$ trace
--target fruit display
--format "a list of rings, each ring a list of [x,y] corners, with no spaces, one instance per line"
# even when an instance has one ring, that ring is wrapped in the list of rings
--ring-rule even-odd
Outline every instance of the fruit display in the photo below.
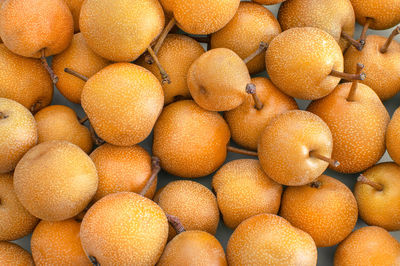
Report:
[[[400,0],[184,0],[0,0],[0,265],[91,265],[186,266],[298,265],[307,266],[400,265],[400,89]]]

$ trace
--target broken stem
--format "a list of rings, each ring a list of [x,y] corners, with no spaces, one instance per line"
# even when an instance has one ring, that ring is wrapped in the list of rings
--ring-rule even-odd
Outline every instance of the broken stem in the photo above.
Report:
[[[151,159],[151,164],[152,172],[150,177],[147,182],[145,186],[140,193],[140,195],[145,196],[153,184],[157,176],[161,169],[160,164],[160,159],[157,157],[153,156]]]
[[[178,235],[179,234],[186,231],[184,227],[180,221],[178,217],[165,213],[165,214],[167,217],[168,221],[173,227],[176,231]]]
[[[333,69],[329,75],[340,78],[346,80],[350,81],[357,80],[365,80],[366,76],[366,74],[364,73],[356,74],[352,74],[341,72],[334,70]]]
[[[347,99],[347,101],[355,101],[355,99],[354,99],[358,85],[359,80],[353,80],[352,85],[349,92]],[[364,67],[364,65],[360,63],[357,63],[357,67],[356,74],[360,75]]]
[[[169,85],[171,82],[168,75],[162,66],[158,59],[158,58],[155,53],[153,49],[149,46],[147,49],[150,55],[153,59],[157,65],[158,69],[159,68],[162,79],[162,84],[168,83]]]
[[[268,46],[268,44],[264,42],[261,41],[259,46],[257,50],[253,52],[253,53],[243,60],[246,64],[256,57],[257,56],[267,50]]]
[[[319,181],[315,181],[311,183],[310,182],[310,186],[313,188],[321,188],[319,187],[323,184]]]
[[[42,49],[41,51],[41,55],[40,59],[41,63],[50,75],[51,79],[54,85],[55,84],[58,82],[58,78],[57,76],[49,65],[48,65],[45,54],[45,49]]]
[[[246,87],[246,92],[249,94],[251,94],[255,103],[255,107],[257,110],[261,110],[263,108],[263,104],[259,98],[256,91],[256,87],[255,84],[251,83],[248,83]]]
[[[396,29],[394,29],[386,41],[384,45],[380,48],[380,52],[382,53],[386,53],[395,36],[399,34],[400,34],[400,26],[396,27]]]
[[[309,155],[311,157],[313,157],[326,162],[329,163],[330,166],[334,167],[338,167],[340,164],[339,162],[331,158],[329,158],[320,154],[319,153],[315,151],[311,151]]]
[[[253,156],[258,156],[257,152],[255,152],[243,149],[232,147],[234,146],[227,146],[227,150],[231,152],[244,155]]]
[[[89,125],[89,129],[91,137],[96,146],[100,146],[105,143],[105,141],[99,137],[97,135],[94,130],[94,129],[90,122]]]
[[[89,78],[69,68],[65,68],[64,71],[65,72],[74,76],[86,82],[87,82]]]
[[[354,39],[354,38],[345,32],[342,31],[341,36],[342,37],[346,40],[358,50],[361,51],[363,49],[363,45],[358,41]]]
[[[365,184],[369,185],[379,191],[382,191],[383,190],[383,186],[382,185],[375,182],[369,179],[362,174],[357,178],[357,181],[363,184]]]

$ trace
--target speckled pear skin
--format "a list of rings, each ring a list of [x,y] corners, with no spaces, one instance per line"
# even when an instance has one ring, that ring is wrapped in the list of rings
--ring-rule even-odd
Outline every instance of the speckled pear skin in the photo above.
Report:
[[[352,231],[356,224],[358,217],[358,213],[357,202],[351,190],[345,185],[334,178],[322,174],[316,181],[320,183],[319,189],[308,184],[303,186],[286,188],[283,194],[281,207],[279,215],[286,219],[294,226],[310,234],[314,240],[317,247],[327,247],[336,245],[346,238]]]
[[[258,3],[264,5],[271,5],[279,3],[286,1],[287,0],[253,0],[253,2]]]
[[[83,5],[84,0],[64,0],[70,10],[73,17],[74,28],[74,32],[76,33],[80,32],[79,21],[80,14],[82,3]]]
[[[52,66],[54,72],[58,77],[59,79],[56,86],[60,93],[70,101],[79,104],[81,103],[81,95],[85,82],[79,78],[65,72],[64,69],[69,68],[89,78],[111,63],[111,62],[94,53],[88,46],[82,34],[78,33],[73,36],[72,42],[69,47],[61,53],[53,57]]]
[[[400,91],[400,63],[398,59],[400,56],[400,43],[395,40],[392,41],[386,53],[381,53],[380,50],[385,43],[387,38],[375,35],[368,35],[366,39],[366,43],[362,51],[359,51],[352,46],[344,53],[344,64],[345,72],[350,73],[356,73],[356,64],[361,61],[364,66],[363,72],[366,74],[366,79],[360,82],[372,88],[382,101],[391,98]]]
[[[81,243],[79,234],[80,232],[80,227],[81,223],[73,219],[63,221],[53,222],[41,221],[34,230],[31,240],[31,245],[32,255],[36,265],[61,265],[67,262],[73,265],[90,266],[92,265],[89,259],[84,252]]]
[[[359,266],[375,265],[388,266],[400,264],[400,243],[385,230],[382,228],[374,226],[367,227],[364,227],[355,231],[338,246],[334,258],[334,266],[340,266],[361,265]]]
[[[10,242],[6,242],[2,241],[1,243],[0,241],[0,264],[3,265],[25,266],[34,266],[34,262],[32,257],[31,254],[19,246],[15,244]]]
[[[367,17],[373,19],[369,26],[369,28],[377,30],[381,30],[388,29],[400,23],[400,0],[373,1],[375,0],[350,0],[353,6],[355,13],[357,22],[362,25],[364,25]]]
[[[295,111],[288,111],[275,117],[267,126],[261,136],[258,147],[258,156],[263,169],[267,175],[277,183],[289,186],[299,186],[307,184],[315,180],[327,169],[328,163],[319,159],[310,156],[310,152],[314,151],[326,157],[331,157],[333,143],[332,140],[332,135],[326,123],[319,117],[307,111],[293,110]]]
[[[42,66],[39,60],[23,57],[15,54],[6,48],[4,44],[0,44],[0,97],[11,99],[18,102],[31,111],[37,111],[49,105],[53,96],[53,84],[49,74]]]
[[[99,184],[98,189],[92,201],[96,201],[109,194],[120,192],[131,192],[140,193],[148,181],[152,173],[151,162],[151,158],[147,151],[138,145],[127,147],[120,147],[105,143],[93,151],[90,156],[96,166],[99,178]],[[155,192],[157,184],[157,178],[148,191],[145,196],[149,198],[152,198]]]
[[[226,266],[227,262],[223,248],[217,239],[212,235],[203,231],[187,231],[178,235],[168,243],[157,265],[157,266],[180,265],[205,265]]]
[[[97,172],[94,164],[88,155],[77,146],[66,141],[49,141],[40,144],[29,150],[20,161],[17,166],[14,173],[14,188],[18,199],[22,204],[30,213],[43,220],[52,221],[58,221],[71,218],[83,211],[90,202],[96,192],[98,181]]]
[[[66,49],[71,41],[74,32],[73,25],[73,18],[69,9],[64,0],[5,0],[0,9],[0,35],[6,47],[16,54],[27,57],[39,58],[41,55],[41,50],[45,48],[45,56],[50,56],[61,52]]]
[[[278,22],[272,13],[266,8],[258,4],[247,2],[241,2],[239,6],[238,10],[232,20],[223,28],[217,32],[211,35],[211,48],[220,48],[222,47],[230,49],[240,56],[243,60],[246,58],[259,48],[260,42],[270,43],[272,39],[281,33],[281,28]],[[258,73],[265,70],[265,51],[246,64],[250,73]]]
[[[172,3],[174,17],[177,21],[177,25],[184,31],[191,34],[200,35],[205,35],[213,33],[224,27],[234,16],[239,6],[240,0],[205,0],[201,1],[195,0],[189,0],[181,1],[175,0],[173,4]]]
[[[164,41],[157,55],[158,59],[165,70],[168,74],[171,81],[170,85],[169,83],[162,84],[164,92],[165,104],[168,104],[172,102],[178,97],[190,98],[191,96],[188,88],[187,79],[187,74],[190,67],[195,60],[205,53],[205,51],[201,44],[189,37],[183,35],[173,34],[169,34]],[[142,56],[136,63],[139,65],[144,67],[153,73],[161,82],[162,78],[159,69],[156,64],[149,65],[145,60],[145,56]]]
[[[39,219],[30,214],[22,205],[18,200],[13,187],[13,179],[12,174],[9,173],[5,174],[0,174],[0,197],[2,200],[2,206],[0,212],[0,241],[9,241],[18,239],[23,237],[31,233],[36,225],[39,221]],[[0,265],[2,260],[0,254]]]
[[[22,105],[10,99],[0,98],[0,113],[4,116],[0,121],[0,166],[0,173],[7,173],[13,171],[19,161],[27,151],[37,144],[38,137],[37,124],[32,114]]]
[[[187,76],[187,81],[190,93],[197,104],[204,109],[211,111],[229,111],[241,105],[247,95],[246,90],[247,84],[251,83],[251,78],[246,65],[240,57],[230,49],[224,48],[217,48],[208,51],[195,60],[189,69]]]
[[[398,108],[394,113],[390,122],[387,128],[386,135],[386,147],[388,152],[390,156],[396,163],[400,164],[400,112]]]
[[[220,168],[213,177],[212,186],[216,194],[219,208],[222,214],[225,225],[233,229],[237,227],[241,222],[252,216],[263,213],[268,213],[277,214],[281,203],[282,186],[271,179],[265,174],[258,160],[250,159],[241,159],[229,162]]]
[[[364,84],[358,84],[355,96],[355,102],[348,102],[347,98],[351,87],[351,83],[343,83],[338,86],[330,95],[322,99],[313,102],[308,106],[307,110],[321,117],[328,125],[332,133],[334,146],[333,147],[332,158],[340,162],[339,166],[332,169],[342,173],[355,173],[363,171],[377,163],[385,151],[385,133],[390,118],[386,109],[374,91]]]
[[[390,162],[386,163],[381,163],[374,166],[365,171],[363,175],[370,180],[375,182],[383,186],[383,191],[379,192],[374,188],[369,185],[357,182],[354,188],[354,193],[359,207],[360,217],[364,221],[369,225],[379,226],[389,231],[393,231],[400,230],[400,180],[400,168],[397,164]]]
[[[163,90],[159,81],[151,72],[142,67],[128,63],[117,63],[108,66],[90,78],[83,88],[81,99],[82,106],[98,136],[107,142],[114,145],[121,146],[132,146],[142,141],[149,136],[157,119],[160,114],[164,104]]]
[[[94,256],[101,265],[113,265],[117,264],[130,265],[155,265],[162,253],[166,243],[168,235],[168,221],[162,209],[154,202],[144,197],[132,192],[121,192],[109,195],[96,202],[88,211],[82,220],[80,235],[83,248],[88,256]]]
[[[287,0],[279,7],[278,18],[279,22],[283,30],[296,27],[316,27],[324,30],[333,36],[343,51],[349,46],[349,43],[341,37],[341,33],[344,32],[353,37],[355,26],[355,16],[353,8],[349,0],[339,0],[335,1],[327,0]]]
[[[262,77],[256,77],[251,80],[252,83],[256,85],[256,89],[257,95],[263,104],[263,108],[261,110],[257,110],[252,96],[248,95],[243,103],[239,107],[224,113],[224,117],[228,124],[229,125],[233,140],[242,147],[252,150],[257,150],[258,142],[261,135],[267,125],[275,116],[290,110],[298,109],[296,101],[291,97],[283,93],[266,78]]]
[[[159,1],[163,8],[164,12],[166,16],[171,17],[173,16],[173,11],[175,0],[159,0]]]
[[[227,246],[227,256],[228,264],[233,266],[238,265],[255,265],[259,266],[264,265],[316,265],[317,261],[317,249],[313,240],[310,235],[299,229],[293,226],[283,218],[272,214],[261,214],[252,217],[241,223],[232,234]]]
[[[80,29],[88,45],[94,52],[111,61],[127,62],[136,60],[148,47],[157,37],[163,29],[165,21],[163,10],[158,0],[153,0],[86,0],[82,6],[80,16]]]
[[[202,177],[210,174],[219,168],[225,162],[227,151],[227,145],[230,139],[230,132],[228,126],[220,114],[202,109],[194,102],[190,100],[185,100],[173,103],[165,107],[154,128],[153,149],[152,147],[153,155],[161,159],[161,168],[174,175],[187,178],[193,178]]]
[[[292,28],[283,32],[272,40],[266,53],[266,63],[267,71],[273,83],[281,90],[285,93],[293,97],[301,99],[310,100],[321,98],[329,94],[339,83],[340,79],[329,75],[332,70],[343,72],[343,56],[340,47],[334,38],[328,33],[320,29],[311,27],[305,27],[301,28]]]

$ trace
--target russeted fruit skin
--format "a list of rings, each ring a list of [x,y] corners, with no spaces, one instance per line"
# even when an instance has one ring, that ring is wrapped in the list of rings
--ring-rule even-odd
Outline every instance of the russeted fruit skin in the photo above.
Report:
[[[82,106],[98,136],[107,142],[114,145],[121,146],[129,146],[134,145],[144,140],[150,134],[157,119],[160,114],[164,104],[164,100],[163,91],[160,83],[152,73],[142,67],[128,63],[117,63],[108,66],[90,78],[83,88],[81,99]]]
[[[398,265],[400,261],[400,243],[385,230],[382,228],[374,226],[367,227],[364,227],[355,231],[338,246],[334,258],[334,266],[347,266],[358,265],[362,266],[375,265],[385,266]]]
[[[65,141],[48,141],[40,144],[28,151],[20,161],[17,166],[14,173],[14,189],[19,200],[22,204],[30,213],[43,220],[52,221],[61,221],[73,217],[81,212],[89,203],[93,197],[97,189],[98,178],[96,169],[94,164],[88,155],[77,146]]]
[[[80,29],[88,45],[94,52],[107,59],[112,61],[125,62],[133,61],[137,59],[159,35],[163,29],[165,20],[163,10],[158,0],[116,0],[112,1],[106,0],[86,0],[81,7],[80,20]]]
[[[13,243],[7,242],[0,242],[0,265],[21,266],[34,266],[34,262],[31,255],[25,250],[19,246]]]
[[[212,187],[216,193],[219,210],[221,211],[225,225],[234,229],[243,221],[252,216],[263,213],[268,213],[277,214],[281,203],[282,186],[269,178],[264,172],[258,160],[250,159],[241,159],[229,162],[219,169],[214,176],[212,182]]]
[[[0,8],[0,35],[6,47],[16,54],[28,57],[38,58],[41,57],[41,50],[45,48],[45,56],[50,56],[61,52],[68,47],[73,35],[73,18],[69,9],[63,0],[6,0]]]
[[[219,213],[217,201],[215,195],[206,187],[196,182],[184,180],[179,181],[174,181],[165,186],[159,196],[158,205],[168,214],[178,217],[183,226],[187,230],[198,230],[205,231],[213,235],[216,233],[219,221]],[[173,237],[176,233],[174,229],[173,231],[169,232],[170,237]]]
[[[198,106],[195,102],[188,100],[173,103],[165,107],[154,128],[153,149],[153,155],[161,159],[161,167],[171,174],[182,177],[191,178],[203,177],[210,174],[223,164],[226,158],[227,150],[227,145],[230,139],[229,127],[224,120],[218,113],[205,110]]]
[[[73,17],[74,28],[74,32],[76,33],[80,31],[79,22],[80,13],[82,4],[83,4],[84,0],[64,0],[67,5],[69,8]]]
[[[94,163],[98,172],[99,180],[98,188],[93,200],[96,201],[109,194],[126,191],[127,192],[131,192],[140,193],[146,184],[152,173],[151,158],[147,151],[138,145],[136,145],[129,147],[120,147],[105,143],[93,151],[90,156]],[[145,196],[151,199],[155,192],[157,184],[156,179],[155,181]]]
[[[246,96],[246,86],[252,81],[246,65],[240,57],[231,50],[224,48],[217,48],[208,51],[202,55],[193,63],[189,69],[187,79],[189,90],[193,98],[199,106],[207,110],[214,111],[227,111],[235,108],[242,104]]]
[[[89,259],[84,252],[80,240],[80,227],[81,223],[71,219],[63,221],[53,222],[41,221],[34,230],[31,240],[31,248],[34,261],[36,266],[45,265],[78,265],[83,266],[85,265],[90,266],[92,265]]]
[[[84,126],[79,123],[77,116],[74,110],[66,106],[58,105],[53,105],[45,108],[34,115],[38,129],[38,143],[54,140],[63,140],[68,141],[80,147],[84,151],[88,153],[92,150],[93,142],[89,130]]]
[[[205,52],[203,47],[198,42],[191,38],[183,35],[175,34],[169,34],[164,41],[157,55],[158,59],[165,70],[168,74],[171,81],[170,85],[169,83],[162,84],[164,92],[164,101],[166,105],[172,102],[178,97],[189,98],[191,97],[187,83],[187,73],[192,63]],[[159,70],[156,64],[149,65],[145,61],[143,56],[138,63],[140,65],[151,71],[161,82],[162,78]]]
[[[81,93],[86,82],[65,72],[64,69],[69,68],[89,78],[111,63],[107,60],[94,53],[87,45],[82,33],[78,33],[73,36],[72,42],[69,47],[61,53],[53,57],[52,66],[54,72],[58,77],[59,79],[56,85],[61,94],[69,100],[69,101],[80,104],[81,102]]]
[[[135,193],[129,192],[121,192],[108,195],[97,202],[89,209],[82,222],[80,234],[82,245],[87,255],[95,257],[98,262],[102,265],[155,265],[162,253],[166,243],[168,235],[168,221],[163,211],[157,204],[150,200]]]
[[[240,56],[243,59],[245,59],[258,49],[261,41],[267,43],[268,43],[281,32],[281,28],[278,22],[272,13],[266,8],[258,4],[247,2],[241,2],[239,6],[238,10],[232,20],[223,28],[217,32],[211,35],[211,48],[220,48],[222,47],[230,49]],[[246,64],[250,73],[257,73],[265,70],[265,51]]]
[[[267,175],[277,183],[289,186],[299,186],[307,184],[313,181],[321,175],[328,167],[328,163],[319,159],[310,156],[310,152],[314,151],[321,155],[330,158],[332,151],[332,135],[326,123],[317,116],[309,112],[297,110],[289,111],[275,117],[266,127],[260,138],[258,149],[258,154],[261,166]]]
[[[287,0],[254,0],[252,1],[263,5],[271,5],[279,3],[286,1]]]
[[[181,1],[175,0],[173,6],[173,13],[179,27],[184,31],[191,34],[204,35],[213,33],[224,27],[234,16],[239,6],[240,0],[204,0],[200,2],[197,0],[191,0]]]
[[[343,72],[343,56],[340,47],[334,38],[328,33],[318,28],[310,27],[304,27],[302,28],[292,28],[285,31],[273,39],[268,48],[266,54],[266,68],[272,82],[281,90],[292,97],[309,100],[321,98],[327,95],[336,87],[341,79],[330,75],[332,70]]]
[[[203,231],[187,231],[178,235],[167,244],[163,253],[157,265],[158,266],[181,265],[205,265],[226,266],[227,262],[223,248],[217,239],[212,235]]]
[[[380,52],[381,47],[385,44],[387,38],[376,35],[368,35],[366,39],[365,44],[362,51],[358,51],[355,47],[351,46],[344,54],[344,68],[346,73],[355,73],[358,61],[363,63],[364,67],[363,71],[366,75],[366,79],[361,82],[374,90],[382,101],[389,99],[396,95],[400,90],[400,62],[397,60],[400,56],[400,43],[395,40],[392,41],[385,54]]]
[[[331,130],[333,138],[333,147],[332,158],[340,162],[339,166],[334,168],[334,170],[343,173],[355,173],[360,172],[374,165],[381,158],[385,151],[385,132],[390,118],[386,109],[375,92],[367,86],[359,83],[354,98],[354,102],[347,100],[352,83],[343,83],[336,87],[331,94],[324,98],[313,102],[308,106],[307,110],[317,115],[325,121]]]
[[[259,214],[246,220],[239,225],[230,237],[227,247],[227,256],[228,264],[233,266],[240,265],[316,265],[317,261],[317,249],[313,240],[310,235],[292,225],[284,219],[278,216],[271,214]]]
[[[314,240],[317,247],[326,247],[336,245],[348,236],[352,231],[357,222],[358,214],[357,203],[350,189],[345,185],[334,178],[322,174],[316,181],[315,185],[307,185],[296,187],[288,187],[283,194],[280,215],[288,221],[294,226],[310,234]]]
[[[355,25],[355,14],[351,2],[348,0],[338,0],[334,1],[328,0],[287,0],[279,7],[278,18],[279,22],[283,30],[296,27],[316,27],[322,29],[332,35],[339,44],[342,50],[344,50],[350,45],[345,39],[341,37],[341,33],[344,32],[353,37]]]
[[[31,148],[37,144],[38,135],[37,128],[37,124],[32,114],[22,105],[10,99],[0,98],[0,153],[0,173],[7,173],[12,171],[25,153]]]
[[[368,225],[372,225],[379,226],[389,231],[393,231],[400,230],[400,167],[394,163],[390,162],[391,163],[384,163],[378,164],[370,168],[362,174],[370,180],[379,184],[383,187],[383,191],[379,191],[367,184],[362,184],[361,182],[357,182],[354,189],[354,194],[357,200],[360,216]]]
[[[391,120],[388,125],[386,133],[386,147],[389,154],[392,159],[398,164],[400,164],[400,133],[399,135],[400,129],[400,109],[398,108],[394,113]]]
[[[370,23],[369,28],[377,30],[382,30],[390,28],[400,23],[400,0],[373,1],[375,0],[350,0],[352,4],[354,9],[357,22],[362,25],[366,24],[366,18],[372,18]]]
[[[49,105],[53,96],[53,84],[49,74],[42,66],[39,60],[23,57],[15,54],[6,48],[4,44],[0,44],[0,97],[11,99],[20,103],[32,112],[35,112]]]
[[[11,174],[0,174],[0,241],[9,241],[18,239],[23,237],[31,233],[39,220],[35,217],[30,214],[21,204],[18,200],[13,187],[13,180]]]
[[[262,77],[256,77],[251,80],[252,83],[256,85],[256,91],[257,95],[263,104],[263,108],[260,110],[256,109],[254,100],[252,96],[248,95],[243,103],[238,107],[230,111],[224,113],[224,117],[228,124],[234,141],[242,147],[252,150],[257,150],[258,142],[261,135],[264,129],[275,116],[290,110],[298,109],[296,101],[291,97],[281,92],[269,79]]]

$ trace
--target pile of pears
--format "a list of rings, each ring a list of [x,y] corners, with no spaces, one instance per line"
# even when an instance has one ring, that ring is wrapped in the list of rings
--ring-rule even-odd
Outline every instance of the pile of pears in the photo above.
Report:
[[[0,0],[0,265],[161,265],[316,265],[328,259],[335,265],[400,265],[400,243],[389,232],[400,230],[400,108],[391,117],[383,102],[395,96],[400,90],[400,43],[395,39],[400,32],[400,0],[375,1],[371,0],[184,0]],[[322,247],[335,247],[334,257],[322,257]],[[29,252],[15,243],[29,235]],[[370,30],[389,30],[389,36],[369,34]],[[394,161],[379,163],[386,150]],[[355,34],[356,21],[362,28],[361,34]],[[330,176],[335,172],[342,174],[342,180]],[[276,18],[267,5],[278,11]],[[223,240],[222,233],[230,235],[228,241]],[[298,103],[309,105],[300,111]]]

